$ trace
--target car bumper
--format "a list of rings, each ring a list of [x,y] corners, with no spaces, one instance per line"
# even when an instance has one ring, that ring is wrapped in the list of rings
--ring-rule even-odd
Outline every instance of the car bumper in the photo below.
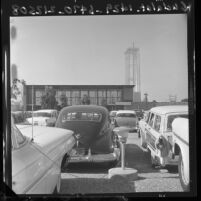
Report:
[[[68,161],[69,163],[86,162],[90,162],[99,163],[106,162],[110,162],[114,161],[119,160],[120,156],[120,149],[116,148],[115,148],[113,153],[105,154],[86,155],[82,156],[83,155],[71,155],[69,161]]]

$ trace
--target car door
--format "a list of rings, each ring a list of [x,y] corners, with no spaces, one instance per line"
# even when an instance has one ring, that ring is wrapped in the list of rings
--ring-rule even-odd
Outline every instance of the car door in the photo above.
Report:
[[[36,193],[43,194],[47,192],[46,186],[46,181],[41,179],[45,173],[45,168],[46,168],[44,159],[43,155],[32,146],[30,141],[25,137],[24,137],[14,124],[12,127],[12,187],[13,191],[17,193],[17,194]]]
[[[149,116],[148,124],[147,124],[145,129],[146,135],[146,140],[149,147],[150,148],[155,151],[156,149],[156,141],[159,137],[161,135],[160,133],[161,123],[161,119],[160,115],[154,114],[155,113],[150,113],[150,118]]]

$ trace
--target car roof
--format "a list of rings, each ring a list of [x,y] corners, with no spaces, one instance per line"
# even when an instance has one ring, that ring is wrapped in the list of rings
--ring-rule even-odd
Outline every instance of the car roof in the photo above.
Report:
[[[122,113],[130,113],[135,114],[137,113],[133,110],[121,110],[117,111],[117,114]]]
[[[108,111],[105,107],[96,105],[76,105],[72,106],[68,106],[63,108],[60,113],[62,113],[64,111],[72,112],[81,111],[87,111],[91,112],[94,111],[102,113],[108,113]]]
[[[174,113],[181,112],[188,112],[188,106],[186,105],[173,105],[169,106],[161,106],[155,107],[150,109],[150,111],[155,113],[162,114]]]
[[[33,111],[33,113],[44,113],[42,112],[50,113],[54,111],[58,111],[54,109],[43,109],[45,110],[41,110]]]

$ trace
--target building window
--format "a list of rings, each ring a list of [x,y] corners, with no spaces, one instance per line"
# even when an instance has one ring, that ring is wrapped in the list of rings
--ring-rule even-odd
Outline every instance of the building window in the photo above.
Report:
[[[118,103],[118,94],[117,90],[108,90],[107,93],[107,104],[113,104],[114,105],[117,101]]]
[[[35,93],[35,104],[40,106],[41,105],[43,92],[42,90],[36,90]]]
[[[90,104],[97,105],[97,91],[93,90],[90,90],[89,92]]]
[[[98,93],[98,105],[102,105],[106,104],[106,90],[99,90]]]
[[[78,90],[75,91],[74,89],[72,92],[72,105],[79,105],[80,103],[80,94]]]

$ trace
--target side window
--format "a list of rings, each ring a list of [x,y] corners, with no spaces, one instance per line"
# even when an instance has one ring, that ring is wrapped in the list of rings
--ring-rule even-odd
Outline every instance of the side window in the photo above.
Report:
[[[154,113],[152,113],[151,112],[150,117],[148,124],[152,127],[153,127],[154,115]]]
[[[150,112],[149,112],[146,117],[146,123],[148,123],[150,115]]]
[[[154,125],[154,129],[159,132],[161,123],[161,117],[162,116],[156,115]]]

